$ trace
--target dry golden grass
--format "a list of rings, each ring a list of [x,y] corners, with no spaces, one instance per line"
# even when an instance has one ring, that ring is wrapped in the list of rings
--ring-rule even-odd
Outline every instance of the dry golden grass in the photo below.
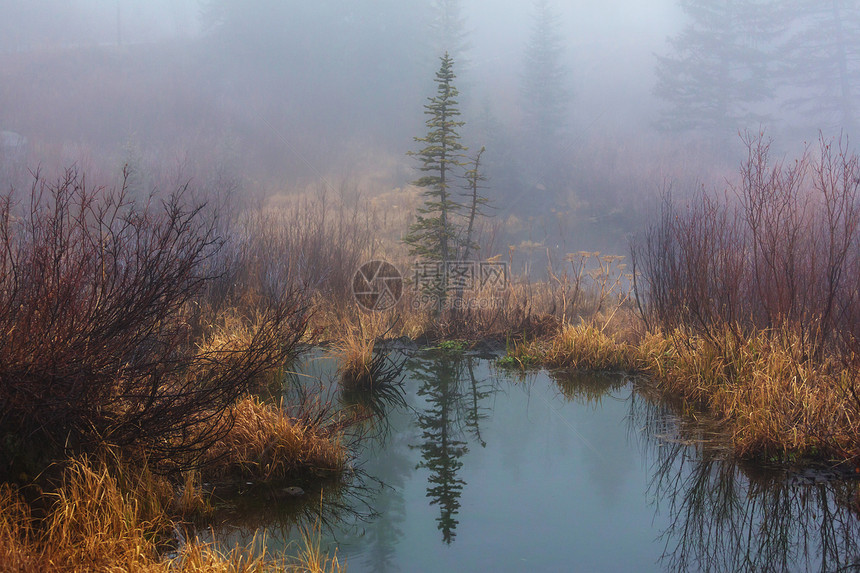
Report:
[[[57,492],[50,494],[49,513],[42,523],[33,522],[29,508],[17,491],[7,484],[0,487],[0,571],[76,571],[121,570],[128,571],[147,570],[160,560],[153,537],[155,533],[162,530],[169,523],[163,515],[148,520],[143,517],[139,501],[133,493],[125,493],[120,490],[117,479],[111,476],[105,465],[91,466],[87,459],[72,461],[65,471],[62,485]]]
[[[230,354],[248,347],[252,342],[256,329],[253,321],[249,320],[242,315],[237,308],[233,307],[220,311],[217,316],[211,318],[207,327],[201,338],[197,343],[198,352],[203,355],[211,355],[229,357]]]
[[[543,360],[548,366],[558,368],[568,368],[582,370],[630,370],[632,365],[631,350],[627,345],[618,343],[594,324],[589,323],[577,326],[568,326],[563,329],[560,334],[552,338],[543,355]]]
[[[104,465],[92,467],[86,460],[73,463],[67,468],[62,488],[54,494],[56,498],[45,531],[44,546],[47,551],[47,563],[54,568],[73,564],[78,568],[106,569],[110,567],[131,570],[139,563],[157,561],[157,552],[151,536],[152,532],[164,530],[167,524],[163,515],[146,520],[142,514],[141,505],[133,494],[121,492],[116,480]]]
[[[242,476],[266,481],[284,479],[294,475],[312,473],[316,474],[342,471],[346,464],[347,452],[341,441],[344,422],[337,419],[312,423],[291,418],[282,408],[265,403],[254,397],[246,397],[233,407],[234,424],[227,436],[206,454],[217,466],[212,470],[224,475],[236,472]]]
[[[187,544],[175,559],[158,563],[151,568],[143,571],[162,572],[197,573],[341,573],[346,571],[346,567],[340,563],[335,555],[331,557],[321,552],[319,542],[303,534],[303,546],[299,548],[296,556],[269,556],[264,550],[256,551],[257,544],[253,541],[245,547],[236,547],[226,550],[209,543],[201,543],[197,541]]]
[[[790,333],[758,332],[739,340],[726,329],[725,335],[717,342],[693,338],[681,331],[668,337],[673,350],[664,349],[662,361],[650,355],[647,369],[667,391],[704,404],[718,417],[728,422],[737,454],[744,456],[829,456],[841,458],[860,457],[860,404],[850,396],[849,388],[857,382],[856,373],[827,361],[817,363],[796,354],[798,346]]]
[[[170,559],[163,558],[158,549],[157,539],[175,527],[165,512],[145,520],[141,508],[141,497],[152,496],[151,492],[126,491],[119,485],[125,480],[115,477],[104,463],[93,464],[85,458],[72,461],[65,471],[61,487],[51,497],[47,516],[40,522],[34,522],[29,507],[15,488],[5,484],[0,487],[0,571],[31,573],[41,572],[108,571],[231,573],[265,573],[279,571],[340,572],[343,568],[336,559],[320,554],[319,539],[307,536],[296,557],[282,556],[274,558],[254,549],[256,544],[225,550],[211,543],[190,542],[179,548],[178,555]]]
[[[32,521],[30,509],[13,487],[3,483],[0,487],[0,571],[37,571],[40,560],[40,552],[32,549],[34,542],[34,533],[32,529]]]
[[[611,336],[592,322],[576,326],[567,326],[554,337],[515,345],[509,352],[509,362],[526,366],[539,364],[555,368],[598,371],[605,370],[637,371],[647,374],[662,392],[705,407],[720,420],[731,434],[736,454],[746,457],[831,457],[841,459],[860,459],[860,400],[854,398],[851,389],[860,386],[857,373],[827,360],[819,364],[796,354],[798,345],[790,333],[758,332],[743,338],[736,337],[737,329],[726,329],[720,340],[705,340],[682,330],[667,334],[654,332],[643,336],[630,336],[630,329],[623,329]]]
[[[341,565],[336,554],[329,556],[321,551],[320,545],[321,537],[321,532],[318,523],[316,528],[311,530],[306,528],[302,530],[302,547],[297,555],[294,566],[307,573],[339,573],[346,571],[346,567]]]
[[[206,516],[210,515],[214,512],[214,508],[208,495],[204,493],[202,486],[201,472],[195,469],[183,472],[183,482],[180,487],[179,495],[175,497],[175,502],[172,509],[174,513],[183,516]]]
[[[246,547],[236,547],[226,550],[209,543],[201,543],[195,540],[184,547],[178,556],[160,565],[158,570],[177,571],[181,573],[271,573],[286,571],[302,571],[303,568],[289,566],[286,557],[273,558],[266,557],[265,549],[257,552],[252,549],[257,546],[253,541]]]
[[[407,279],[401,301],[390,311],[369,313],[382,318],[387,338],[402,337],[432,341],[446,339],[481,340],[491,339],[502,340],[511,335],[529,337],[546,336],[556,332],[562,325],[573,324],[599,316],[606,322],[612,322],[615,311],[626,307],[630,294],[627,286],[629,277],[622,257],[588,252],[567,255],[562,265],[554,264],[547,252],[549,279],[545,281],[533,281],[524,275],[508,275],[502,284],[476,284],[460,293],[459,299],[451,292],[441,313],[437,311],[432,302],[422,300],[422,295],[409,283],[415,261],[406,255],[404,246],[396,239],[373,242],[373,254],[367,253],[368,259],[384,259],[396,266]],[[353,298],[318,292],[311,299],[312,308],[308,342],[338,341],[349,352],[355,352],[357,367],[368,354],[366,346],[370,337],[365,331],[360,342],[366,347],[355,348],[356,332],[363,332],[368,313],[359,312]],[[497,255],[489,260],[498,263],[502,255]]]
[[[377,339],[383,337],[391,330],[392,326],[388,326],[388,318],[387,313],[360,313],[354,324],[349,324],[345,326],[343,335],[334,346],[334,350],[339,362],[339,372],[341,383],[345,389],[367,389],[373,385],[374,350]]]

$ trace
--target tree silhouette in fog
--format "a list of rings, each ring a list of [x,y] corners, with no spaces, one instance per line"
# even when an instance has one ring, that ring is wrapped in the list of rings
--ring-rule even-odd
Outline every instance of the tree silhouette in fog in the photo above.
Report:
[[[547,0],[535,0],[534,5],[533,24],[525,51],[522,84],[524,103],[524,112],[528,119],[528,127],[540,136],[548,139],[558,134],[564,125],[565,107],[570,97],[566,84],[568,75],[563,63],[565,49],[560,29],[561,24],[559,16],[552,8]]]
[[[462,14],[462,0],[434,0],[432,6],[432,17],[430,23],[430,34],[433,47],[433,53],[437,55],[448,53],[461,70],[468,65],[465,55],[471,47],[468,37],[465,18]]]
[[[858,125],[858,97],[860,93],[860,3],[856,0],[830,0],[815,2],[788,0],[780,6],[779,15],[785,23],[787,37],[780,50],[780,86],[786,95],[783,105],[797,117],[803,117],[816,129],[842,128],[851,133]]]
[[[740,128],[765,122],[769,118],[761,111],[771,96],[769,57],[768,47],[774,39],[776,23],[772,11],[772,2],[760,0],[740,0],[728,2],[714,2],[710,0],[683,0],[680,5],[687,18],[687,24],[680,34],[669,39],[670,53],[657,58],[655,94],[666,103],[657,126],[666,131],[700,130],[733,134]]]
[[[561,30],[560,16],[553,9],[548,0],[535,0],[533,7],[533,23],[528,42],[525,49],[521,91],[529,163],[542,176],[553,160],[559,146],[559,140],[567,126],[567,109],[571,96],[568,86],[569,74],[563,62],[565,51]]]

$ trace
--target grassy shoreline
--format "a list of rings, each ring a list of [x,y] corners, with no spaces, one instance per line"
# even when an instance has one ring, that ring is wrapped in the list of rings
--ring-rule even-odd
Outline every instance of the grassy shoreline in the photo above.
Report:
[[[681,329],[668,333],[648,333],[631,340],[629,336],[606,334],[597,324],[587,322],[577,326],[566,326],[556,335],[512,346],[505,361],[509,365],[588,370],[614,370],[642,374],[665,396],[683,399],[687,404],[703,406],[724,425],[738,457],[771,461],[826,461],[856,465],[860,459],[860,405],[849,386],[855,375],[850,369],[834,362],[798,361],[790,333],[766,331],[753,333],[742,339],[735,337],[736,330],[726,328],[723,340],[711,341]]]
[[[287,415],[282,408],[251,397],[241,400],[234,409],[235,423],[217,449],[208,453],[199,470],[188,470],[173,478],[156,472],[138,457],[125,458],[123,451],[107,449],[96,454],[78,456],[65,461],[57,477],[17,485],[10,483],[0,484],[0,570],[23,572],[97,570],[153,571],[222,571],[238,573],[288,571],[335,572],[344,569],[336,557],[320,553],[319,532],[302,530],[303,545],[295,548],[296,556],[261,554],[253,543],[245,547],[227,547],[195,539],[183,540],[174,534],[190,522],[202,526],[218,518],[211,486],[204,492],[202,482],[229,484],[238,479],[264,484],[295,484],[343,474],[349,454],[342,438],[346,422],[339,418],[314,423]]]
[[[48,495],[51,499],[40,519],[34,519],[34,510],[26,499],[26,493],[6,483],[0,487],[0,570],[25,572],[36,571],[92,571],[199,572],[262,573],[272,571],[335,572],[343,569],[337,558],[321,554],[318,539],[311,531],[303,531],[304,545],[294,557],[261,553],[251,544],[246,547],[227,547],[194,539],[177,543],[173,532],[180,528],[181,518],[176,515],[183,511],[181,504],[187,492],[177,498],[173,487],[156,476],[129,466],[123,467],[85,457],[70,461],[64,471],[61,485]]]

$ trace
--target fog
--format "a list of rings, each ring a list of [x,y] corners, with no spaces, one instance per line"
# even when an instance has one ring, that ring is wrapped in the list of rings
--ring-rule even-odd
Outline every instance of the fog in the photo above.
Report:
[[[130,165],[142,192],[191,180],[195,185],[258,201],[322,189],[346,189],[370,198],[404,193],[418,176],[414,138],[426,135],[424,106],[435,91],[433,78],[445,49],[454,57],[465,144],[474,150],[486,145],[487,196],[494,202],[496,221],[529,220],[529,225],[510,225],[503,242],[529,241],[569,249],[619,249],[662,189],[693,190],[700,184],[718,185],[735,172],[744,150],[738,133],[766,130],[782,153],[797,149],[821,132],[827,137],[852,133],[860,88],[860,10],[856,1],[835,0],[829,3],[744,1],[718,8],[705,1],[639,0],[572,1],[520,0],[328,0],[308,3],[289,0],[4,0],[0,2],[0,176],[3,187],[25,187],[35,169],[51,175],[73,164],[97,182],[114,185],[124,165]]]

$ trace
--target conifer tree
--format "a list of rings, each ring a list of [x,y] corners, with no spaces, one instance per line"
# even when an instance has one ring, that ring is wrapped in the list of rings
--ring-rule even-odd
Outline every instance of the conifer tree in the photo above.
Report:
[[[523,131],[522,147],[518,152],[518,159],[523,165],[523,174],[534,188],[545,190],[531,206],[540,208],[548,206],[563,185],[565,174],[565,151],[568,147],[565,142],[568,124],[568,109],[572,94],[568,88],[570,74],[565,62],[565,45],[561,30],[561,17],[548,0],[533,0],[533,24],[524,55],[524,67],[521,79],[521,106],[523,113]]]
[[[671,53],[658,58],[656,93],[667,105],[657,126],[668,131],[715,130],[734,135],[739,128],[765,122],[769,118],[757,112],[771,97],[768,47],[776,34],[775,25],[770,9],[771,0],[736,0],[716,2],[709,0],[682,0],[681,6],[688,19],[687,27],[677,36],[670,39]]]
[[[425,137],[416,137],[415,141],[425,145],[423,149],[408,154],[418,158],[421,163],[420,170],[425,174],[412,183],[423,190],[424,205],[419,208],[416,222],[411,226],[404,241],[409,247],[409,253],[427,260],[448,263],[456,253],[457,231],[455,217],[461,207],[454,199],[451,187],[455,180],[455,172],[465,166],[463,154],[467,149],[460,143],[459,129],[465,124],[459,120],[460,114],[457,101],[458,91],[454,84],[453,60],[447,52],[441,59],[441,66],[436,75],[437,92],[424,107],[427,116],[426,125],[429,131]]]
[[[421,274],[422,284],[417,284],[418,288],[436,302],[437,312],[441,310],[448,291],[454,291],[455,303],[461,301],[465,282],[463,273],[449,283],[449,272],[462,272],[470,256],[478,247],[475,240],[476,222],[488,200],[481,192],[485,179],[481,163],[484,147],[473,157],[466,157],[467,148],[461,144],[458,130],[465,124],[460,118],[457,98],[459,94],[454,84],[453,58],[446,52],[441,59],[441,66],[436,75],[437,92],[424,107],[428,132],[425,137],[415,137],[415,141],[425,145],[420,151],[407,153],[420,161],[420,169],[424,174],[412,184],[423,190],[424,203],[417,211],[416,221],[410,227],[404,241],[409,248],[409,253],[436,270],[436,277]],[[456,262],[465,264],[457,267]],[[460,187],[459,194],[454,188]]]
[[[466,29],[466,20],[462,15],[461,0],[434,0],[432,5],[433,15],[430,25],[430,36],[434,45],[435,53],[448,53],[452,59],[458,62],[458,66],[462,73],[465,60],[465,54],[471,47],[468,38],[468,33]]]
[[[816,2],[786,0],[782,6],[783,18],[790,33],[779,51],[783,93],[788,94],[783,104],[792,111],[792,116],[807,119],[813,128],[829,130],[840,128],[852,133],[860,126],[860,9],[859,0],[831,0]]]
[[[522,80],[523,109],[527,122],[527,131],[534,140],[533,145],[544,146],[556,139],[564,128],[566,121],[566,108],[570,95],[566,85],[568,73],[564,66],[563,59],[565,50],[560,29],[560,18],[547,0],[534,0],[534,21],[528,44],[525,51],[524,74]]]

